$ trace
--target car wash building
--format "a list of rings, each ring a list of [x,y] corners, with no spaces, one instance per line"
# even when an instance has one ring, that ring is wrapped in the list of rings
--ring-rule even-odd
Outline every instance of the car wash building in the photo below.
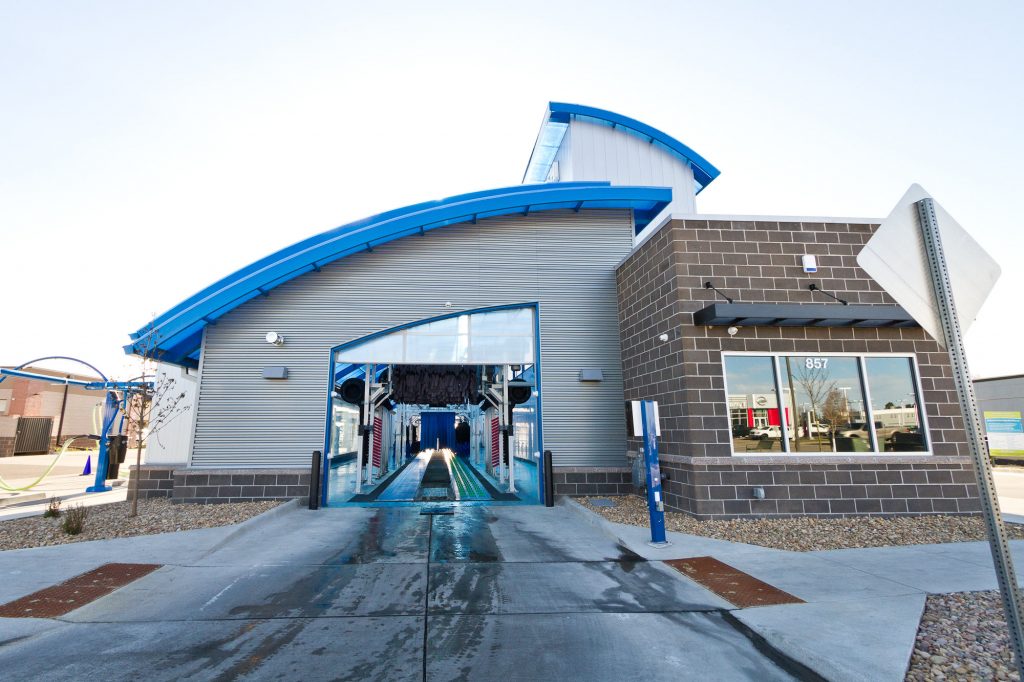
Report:
[[[541,453],[552,452],[554,492],[573,495],[628,493],[639,442],[627,436],[624,400],[643,398],[660,401],[660,450],[667,506],[703,518],[759,515],[973,513],[979,504],[945,351],[856,264],[856,255],[877,225],[867,220],[698,215],[695,198],[720,172],[678,139],[634,119],[592,107],[550,103],[521,184],[409,206],[369,217],[296,243],[214,283],[135,332],[126,351],[156,357],[188,394],[193,408],[151,448],[139,482],[144,494],[188,502],[304,497],[309,492],[311,452],[323,452],[322,504],[539,503],[545,485]]]

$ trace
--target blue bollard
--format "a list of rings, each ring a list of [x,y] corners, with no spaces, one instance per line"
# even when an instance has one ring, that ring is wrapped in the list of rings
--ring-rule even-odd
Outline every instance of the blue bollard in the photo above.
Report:
[[[640,404],[643,429],[645,476],[651,528],[651,545],[662,547],[671,544],[667,541],[664,517],[664,505],[658,456],[657,433],[657,419],[656,404],[652,401],[644,401]]]

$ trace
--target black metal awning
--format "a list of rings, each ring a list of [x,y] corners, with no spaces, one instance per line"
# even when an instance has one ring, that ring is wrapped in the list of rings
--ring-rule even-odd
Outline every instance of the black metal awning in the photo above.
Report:
[[[694,313],[694,323],[698,325],[725,326],[790,326],[813,327],[854,327],[867,328],[890,327],[916,327],[920,326],[902,307],[891,305],[793,304],[765,303],[714,303]]]

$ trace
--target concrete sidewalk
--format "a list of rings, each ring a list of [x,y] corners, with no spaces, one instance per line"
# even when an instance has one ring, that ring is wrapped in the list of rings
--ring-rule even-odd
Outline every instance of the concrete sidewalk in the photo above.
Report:
[[[0,604],[110,562],[159,563],[163,568],[59,619],[0,619],[0,665],[15,678],[52,679],[91,676],[113,679],[205,677],[332,676],[356,679],[692,679],[783,679],[820,676],[832,680],[903,680],[927,593],[995,589],[995,579],[985,542],[796,553],[673,533],[669,549],[650,548],[647,529],[611,523],[568,499],[551,509],[533,506],[457,507],[453,516],[421,516],[417,507],[324,509],[313,513],[292,502],[237,526],[0,552]],[[738,609],[661,562],[666,559],[709,555],[804,600],[804,604]],[[1024,563],[1024,542],[1014,542],[1014,554]]]
[[[801,552],[792,552],[669,532],[670,546],[659,550],[648,545],[649,529],[610,522],[574,502],[569,503],[577,513],[621,540],[625,546],[651,561],[704,555],[711,556],[804,600],[807,603],[736,610],[731,612],[774,647],[830,680],[903,680],[907,668],[927,594],[998,589],[988,542],[978,542]],[[1016,566],[1024,566],[1024,540],[1011,543]]]
[[[291,503],[236,527],[0,552],[0,601],[8,601],[110,561],[161,563],[164,567],[59,619],[0,619],[0,666],[11,679],[53,680],[86,677],[157,680],[292,677],[373,680],[539,679],[792,680],[787,661],[768,654],[728,617],[729,604],[659,562],[647,562],[564,505],[551,510],[535,506],[458,507],[452,516],[421,515],[417,507],[324,509],[313,513]]]

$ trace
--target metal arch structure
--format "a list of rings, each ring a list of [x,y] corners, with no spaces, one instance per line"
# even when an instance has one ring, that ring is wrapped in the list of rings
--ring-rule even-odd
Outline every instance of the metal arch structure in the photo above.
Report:
[[[549,171],[556,152],[561,143],[565,128],[572,119],[608,126],[636,136],[662,148],[691,166],[698,186],[697,194],[720,174],[720,170],[688,146],[664,132],[635,119],[610,111],[584,105],[556,102],[550,102],[544,124],[538,137],[524,176],[524,182],[543,182]]]
[[[75,362],[83,365],[91,369],[105,381],[110,381],[100,370],[93,365],[80,359],[69,356],[45,356],[28,361],[17,366],[12,370],[20,370],[35,363],[50,360],[63,360]],[[64,383],[64,379],[54,378],[49,378],[50,381],[56,380],[60,383]],[[0,374],[0,383],[2,383],[8,374]]]
[[[131,343],[125,347],[126,353],[151,355],[161,362],[197,368],[204,327],[251,299],[268,295],[275,287],[348,256],[370,251],[376,246],[451,225],[476,222],[486,218],[553,210],[628,209],[633,211],[635,227],[639,232],[672,201],[672,190],[666,187],[614,186],[607,182],[568,182],[516,186],[471,193],[405,207],[350,223],[296,243],[253,263],[209,286],[156,318],[149,324],[131,334]]]

